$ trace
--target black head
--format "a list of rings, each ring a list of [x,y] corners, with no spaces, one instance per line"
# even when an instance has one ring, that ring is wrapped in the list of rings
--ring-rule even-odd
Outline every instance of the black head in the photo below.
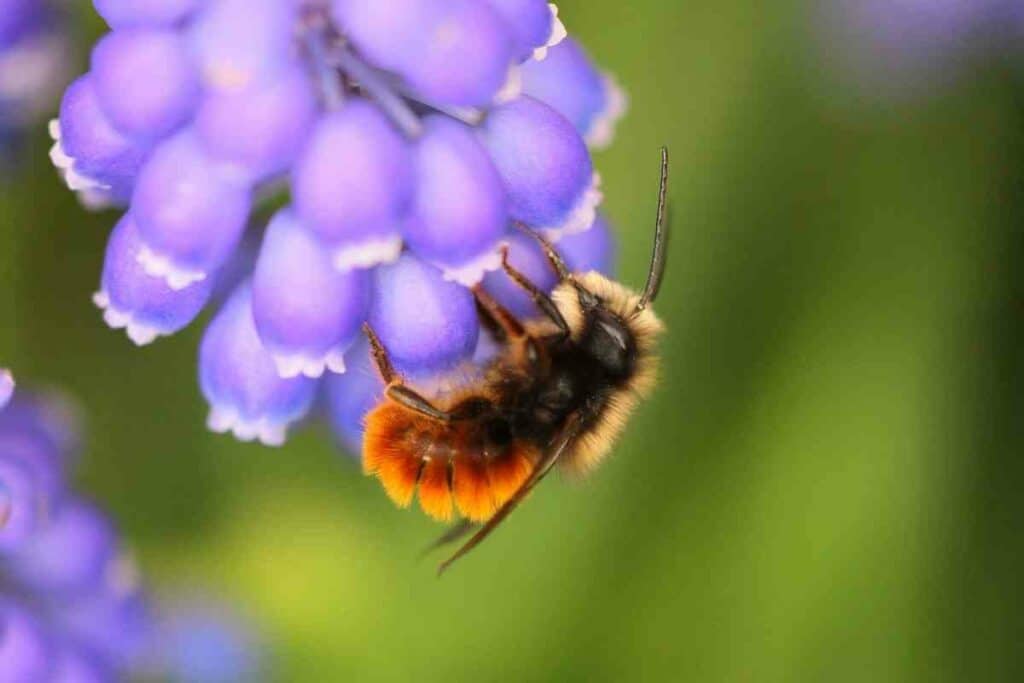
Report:
[[[626,322],[611,312],[599,302],[594,302],[590,308],[583,308],[586,322],[578,343],[579,349],[592,359],[604,372],[607,376],[614,378],[626,378],[632,374],[635,366],[636,342],[633,333]]]

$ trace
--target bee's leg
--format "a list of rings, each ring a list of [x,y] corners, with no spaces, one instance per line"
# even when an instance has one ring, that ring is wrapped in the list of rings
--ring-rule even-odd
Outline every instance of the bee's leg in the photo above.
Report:
[[[364,323],[363,330],[369,342],[373,359],[386,385],[385,394],[397,403],[415,412],[438,421],[449,422],[454,418],[451,414],[436,407],[427,399],[414,390],[404,385],[401,378],[394,368],[386,351],[375,332],[368,323]]]
[[[571,279],[571,273],[566,263],[551,243],[542,235],[523,223],[517,221],[513,224],[519,229],[533,238],[539,243],[546,256],[549,263],[558,276],[560,280],[564,280]]]
[[[507,275],[521,288],[529,294],[531,298],[544,314],[555,324],[558,329],[557,337],[561,339],[568,338],[570,331],[569,326],[551,298],[524,275],[513,267],[508,260],[509,253],[507,246],[502,249],[502,266]]]
[[[478,284],[472,290],[474,294],[480,316],[484,324],[499,342],[505,343],[512,339],[522,338],[526,333],[525,329],[518,319],[498,302]]]
[[[462,519],[453,525],[423,550],[422,554],[425,555],[444,546],[457,541],[475,529],[479,525],[467,519]]]

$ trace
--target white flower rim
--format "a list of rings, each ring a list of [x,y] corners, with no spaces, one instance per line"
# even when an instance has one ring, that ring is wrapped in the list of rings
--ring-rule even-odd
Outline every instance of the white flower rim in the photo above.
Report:
[[[346,349],[337,348],[320,355],[300,353],[287,353],[268,350],[272,357],[280,377],[284,379],[291,379],[301,376],[313,379],[319,378],[328,371],[338,374],[342,374],[346,372],[344,353]]]
[[[496,243],[481,255],[459,266],[451,266],[434,262],[441,269],[444,280],[458,283],[465,287],[470,288],[482,281],[486,273],[499,269],[502,263],[501,249],[509,244],[503,240]]]
[[[138,346],[144,346],[153,342],[161,336],[169,334],[151,325],[139,321],[132,312],[116,307],[111,301],[107,292],[102,290],[94,294],[93,299],[94,304],[103,312],[103,318],[106,324],[113,329],[124,329],[130,340]]]
[[[584,137],[588,146],[594,149],[603,149],[609,146],[614,139],[616,126],[628,111],[629,101],[627,94],[612,75],[607,73],[603,75],[606,96],[606,104],[604,110],[595,117]]]
[[[267,418],[261,418],[252,420],[243,418],[234,408],[215,406],[210,409],[207,421],[208,428],[215,433],[231,433],[239,440],[245,442],[258,441],[267,446],[278,447],[283,445],[286,439],[287,431],[287,423]]]
[[[549,49],[561,43],[568,35],[567,29],[559,17],[559,9],[555,3],[549,3],[549,8],[552,15],[552,29],[546,44],[535,49],[532,56],[535,61],[543,61],[547,57]]]
[[[536,230],[540,232],[551,241],[556,242],[567,236],[587,231],[595,222],[598,208],[603,201],[604,195],[600,188],[601,182],[601,175],[595,171],[592,176],[591,182],[567,217],[562,223],[552,226],[534,226]]]
[[[136,258],[138,262],[149,276],[163,279],[170,288],[175,291],[180,291],[207,278],[207,273],[198,270],[183,268],[173,263],[170,259],[147,246],[143,245]]]
[[[401,253],[403,245],[402,237],[396,234],[383,237],[378,237],[356,244],[349,244],[334,248],[331,253],[332,265],[340,272],[346,272],[356,269],[366,269],[382,264],[392,263],[397,260]]]

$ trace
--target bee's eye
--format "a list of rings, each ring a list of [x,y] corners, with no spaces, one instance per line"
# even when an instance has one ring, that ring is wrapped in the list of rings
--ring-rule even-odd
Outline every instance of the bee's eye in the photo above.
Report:
[[[591,356],[596,360],[610,373],[614,375],[626,374],[629,370],[631,361],[633,344],[632,336],[622,322],[608,314],[597,317],[582,343]]]
[[[628,348],[629,340],[629,336],[625,329],[619,323],[602,320],[598,322],[598,326],[602,335],[607,337],[616,347],[624,351]]]

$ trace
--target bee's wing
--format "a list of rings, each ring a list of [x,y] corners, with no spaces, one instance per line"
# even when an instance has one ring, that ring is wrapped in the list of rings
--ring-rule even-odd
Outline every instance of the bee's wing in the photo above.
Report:
[[[523,500],[529,493],[550,471],[580,432],[582,427],[582,420],[577,413],[565,426],[552,442],[549,448],[538,462],[530,476],[516,491],[508,501],[457,551],[447,560],[440,565],[438,571],[439,576],[456,561],[471,551],[491,534]]]

